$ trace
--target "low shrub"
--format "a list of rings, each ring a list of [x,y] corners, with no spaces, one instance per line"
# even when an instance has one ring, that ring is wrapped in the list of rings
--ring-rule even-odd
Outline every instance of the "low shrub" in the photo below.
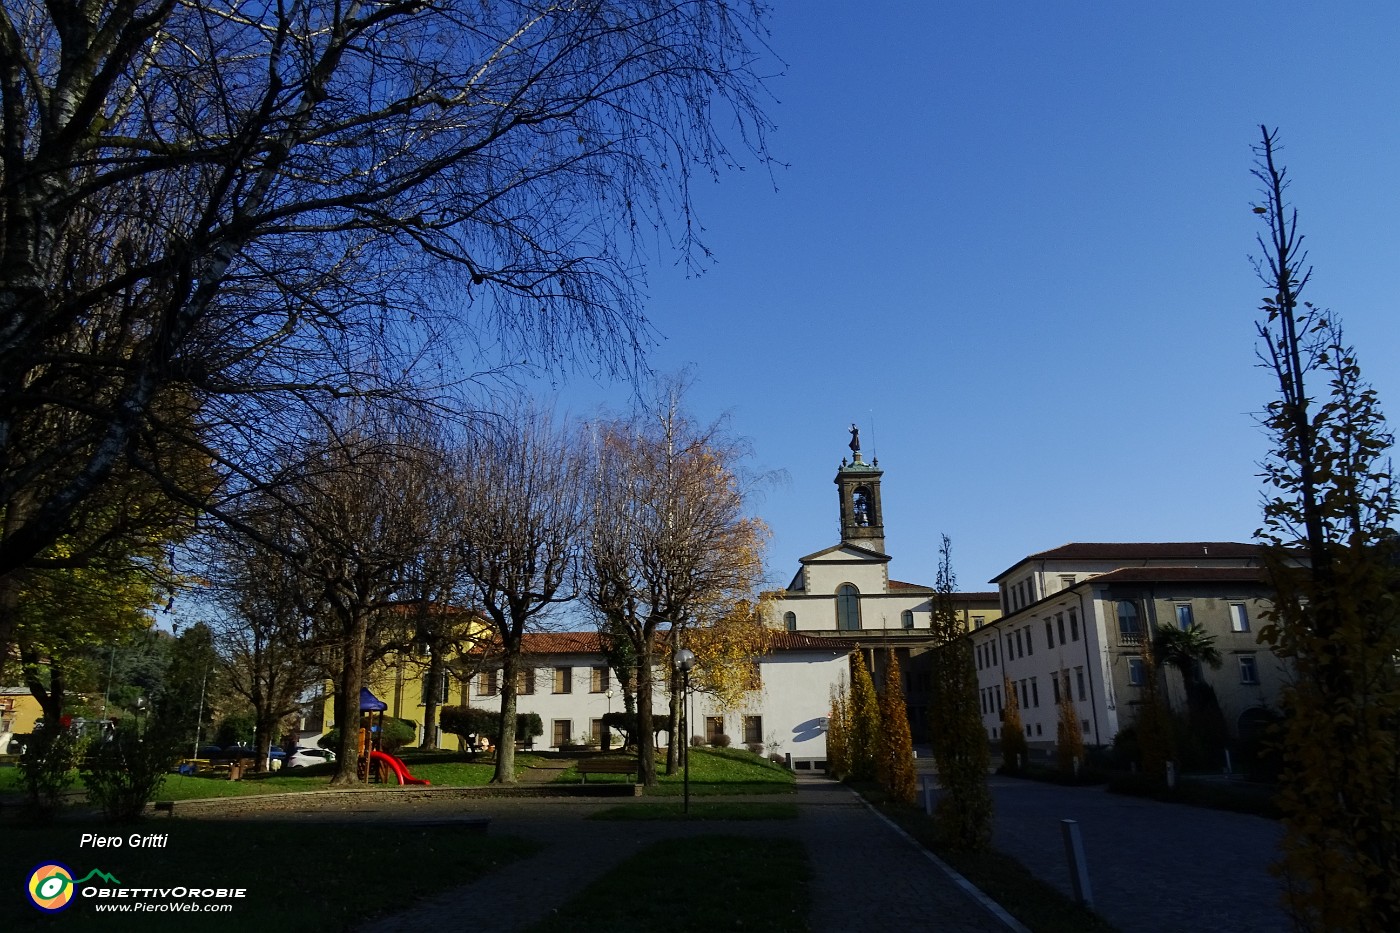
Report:
[[[52,815],[60,805],[62,796],[74,782],[72,772],[79,750],[77,740],[66,730],[50,731],[45,728],[36,728],[26,745],[19,762],[19,770],[29,796],[29,804],[37,817],[46,818]]]
[[[762,743],[749,743],[744,747],[753,754],[761,756],[764,754],[764,747]]]
[[[715,748],[728,748],[731,744],[731,739],[728,735],[722,734],[718,734],[710,741],[710,745]]]
[[[159,789],[167,773],[180,756],[176,746],[177,735],[161,728],[147,729],[144,734],[136,727],[123,724],[111,736],[90,745],[81,765],[81,779],[86,788],[89,801],[101,808],[106,817],[116,820],[134,820],[141,816],[147,803]]]

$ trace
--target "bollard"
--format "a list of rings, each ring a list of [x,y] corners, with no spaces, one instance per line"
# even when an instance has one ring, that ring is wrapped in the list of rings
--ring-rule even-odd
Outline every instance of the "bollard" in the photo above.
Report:
[[[925,813],[929,816],[933,816],[933,776],[926,774],[920,776],[921,786]]]
[[[785,753],[785,765],[788,771],[793,771],[792,753]]]
[[[1093,897],[1082,842],[1079,825],[1075,820],[1061,819],[1062,833],[1075,899],[1087,908],[1093,909]]]
[[[1166,762],[1166,781],[1168,789],[1174,789],[1176,786],[1176,767],[1173,761]]]
[[[1224,772],[1227,776],[1231,776],[1233,774],[1230,750],[1228,748],[1224,750],[1225,764]]]

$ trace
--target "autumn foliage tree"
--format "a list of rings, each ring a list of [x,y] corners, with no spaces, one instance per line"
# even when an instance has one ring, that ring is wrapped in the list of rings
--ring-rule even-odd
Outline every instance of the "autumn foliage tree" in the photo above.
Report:
[[[842,781],[850,772],[850,748],[851,734],[850,723],[851,715],[849,694],[844,679],[839,684],[833,685],[830,692],[831,703],[827,726],[827,770],[835,778]]]
[[[1014,774],[1021,772],[1025,765],[1028,757],[1028,746],[1020,713],[1020,706],[1015,686],[1008,676],[1004,676],[1003,687],[1005,698],[1001,720],[1001,751],[1004,771]]]
[[[1057,739],[1056,750],[1058,767],[1061,773],[1067,776],[1077,776],[1084,759],[1084,744],[1081,722],[1066,679],[1062,684],[1057,711]]]
[[[887,653],[886,677],[879,695],[880,718],[882,725],[878,745],[877,778],[894,800],[908,805],[914,802],[917,786],[912,744],[901,672],[896,655],[892,650]]]
[[[882,722],[879,699],[862,652],[857,650],[853,656],[850,698],[849,740],[848,747],[850,777],[856,780],[868,781],[876,778]]]
[[[671,741],[667,766],[677,766],[680,680],[669,661],[687,631],[729,621],[750,628],[758,619],[750,613],[732,615],[742,600],[755,600],[762,572],[762,545],[766,537],[762,523],[746,514],[745,485],[740,466],[747,449],[726,435],[722,424],[698,425],[683,410],[681,384],[671,384],[653,410],[598,426],[594,471],[589,483],[589,539],[584,560],[586,597],[604,633],[624,641],[635,668],[639,781],[655,784],[653,704],[656,667],[665,665],[662,683],[669,686]]]
[[[956,584],[951,558],[951,540],[943,535],[935,589],[932,631],[935,646],[932,653],[930,731],[942,794],[935,815],[940,836],[952,849],[978,852],[990,846],[993,806],[987,783],[989,764],[988,740],[981,721],[974,653],[953,601]]]
[[[1274,445],[1263,471],[1270,490],[1260,536],[1267,547],[1266,571],[1275,591],[1273,610],[1260,636],[1294,672],[1282,696],[1284,715],[1277,737],[1282,750],[1283,774],[1277,801],[1284,813],[1285,837],[1279,870],[1284,877],[1286,901],[1296,927],[1307,930],[1389,931],[1400,928],[1400,649],[1400,549],[1394,528],[1397,513],[1394,478],[1387,455],[1395,440],[1384,419],[1375,390],[1362,378],[1355,351],[1344,339],[1338,318],[1301,297],[1312,276],[1294,210],[1286,203],[1287,173],[1276,161],[1278,134],[1263,127],[1254,173],[1263,186],[1256,210],[1268,229],[1258,240],[1263,256],[1255,266],[1266,289],[1258,331],[1262,366],[1275,378],[1279,392],[1262,419]]]

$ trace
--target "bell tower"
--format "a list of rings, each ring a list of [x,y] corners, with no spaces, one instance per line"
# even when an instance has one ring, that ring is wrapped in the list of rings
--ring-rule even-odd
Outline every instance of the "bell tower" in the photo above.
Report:
[[[884,554],[885,548],[880,487],[882,472],[878,468],[878,459],[868,463],[864,462],[860,448],[859,429],[853,424],[851,428],[851,441],[852,461],[842,460],[834,481],[838,488],[840,512],[841,541]]]

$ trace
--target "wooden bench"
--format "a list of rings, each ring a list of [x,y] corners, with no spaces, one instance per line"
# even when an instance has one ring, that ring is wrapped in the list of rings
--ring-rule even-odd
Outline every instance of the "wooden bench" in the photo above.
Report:
[[[633,776],[634,782],[638,766],[636,760],[622,759],[587,759],[578,761],[576,769],[586,785],[588,774],[620,774]]]

